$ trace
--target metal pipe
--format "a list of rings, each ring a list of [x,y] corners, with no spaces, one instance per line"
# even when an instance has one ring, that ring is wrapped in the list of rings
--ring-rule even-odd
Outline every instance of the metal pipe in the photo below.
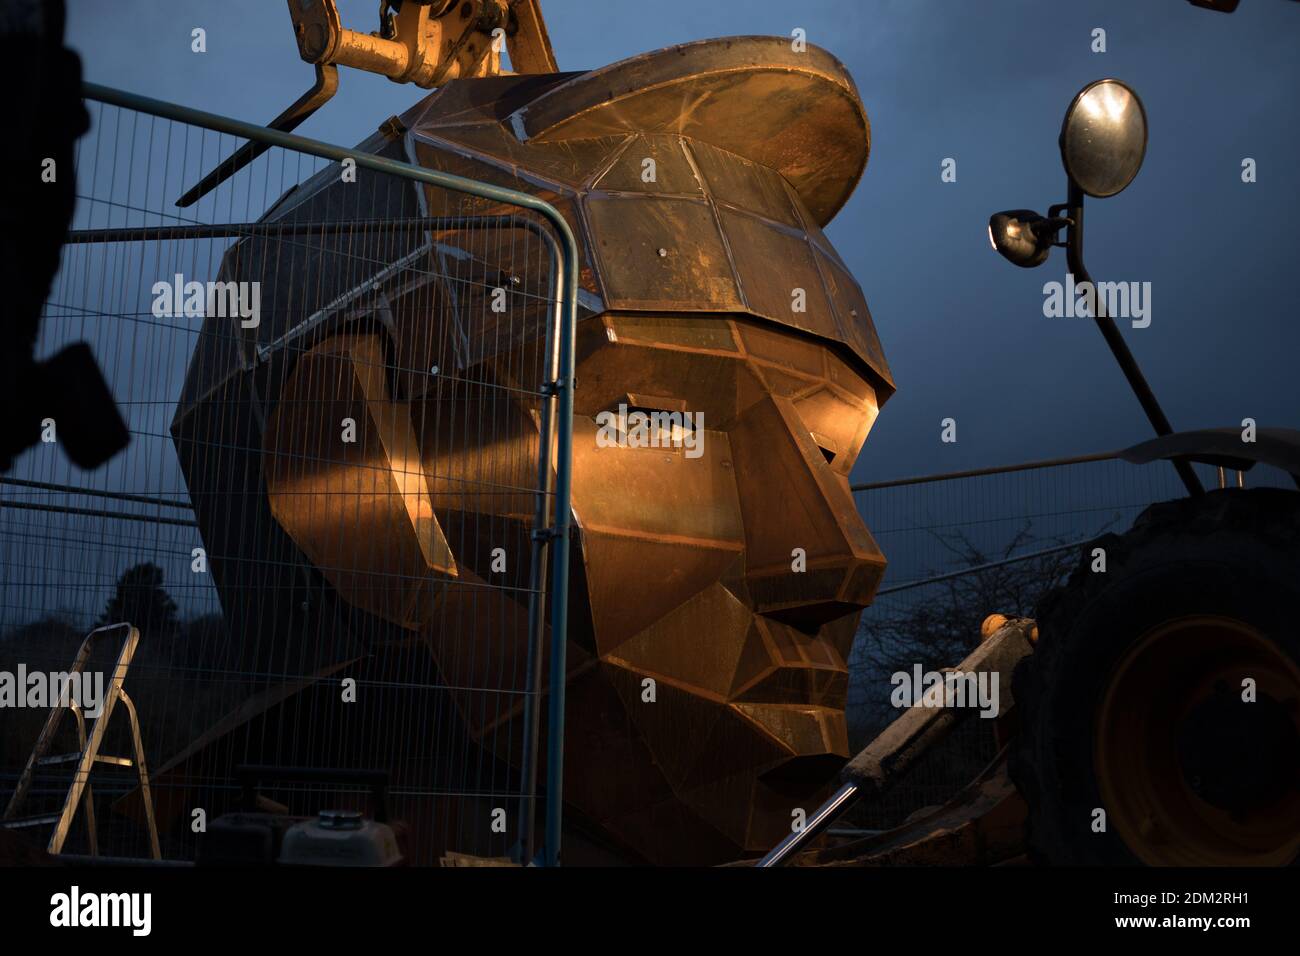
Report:
[[[333,65],[341,65],[381,75],[395,82],[408,82],[406,74],[411,71],[411,52],[404,43],[345,28],[339,30],[339,40],[333,56]],[[425,84],[432,71],[432,66],[423,68]],[[417,85],[424,85],[414,78],[408,79]]]
[[[547,789],[547,839],[544,863],[549,866],[559,866],[562,813],[563,753],[565,717],[564,696],[566,677],[568,597],[571,505],[573,393],[576,335],[577,252],[571,263],[573,295],[567,307],[575,313],[559,331],[559,366],[563,375],[554,382],[558,395],[558,415],[560,426],[557,443],[558,465],[556,469],[553,575],[557,590],[551,605],[552,640],[548,726]]]
[[[0,499],[0,508],[5,508],[43,512],[146,522],[153,524],[165,524],[198,528],[198,522],[191,520],[155,516],[131,514],[122,512],[57,505],[49,505],[31,502],[21,502]]]
[[[208,238],[246,238],[363,233],[373,231],[456,230],[469,226],[499,228],[530,228],[541,236],[542,232],[537,223],[508,216],[477,217],[446,216],[385,220],[337,220],[329,222],[280,222],[201,224],[70,230],[65,241],[69,244],[181,240],[196,240]]]
[[[879,589],[875,593],[876,597],[914,588],[996,568],[1081,547],[1093,539],[1089,538],[1066,544],[1051,547],[969,567],[927,578]]]
[[[550,440],[556,429],[557,403],[553,392],[547,398],[539,416],[539,451],[537,484],[542,493],[538,497],[534,518],[529,595],[529,640],[525,682],[526,690],[524,717],[524,752],[521,773],[523,795],[520,802],[520,862],[527,865],[535,860],[536,802],[542,671],[545,606],[543,596],[547,580],[546,561],[549,555],[548,510],[550,498],[554,491],[554,475],[549,458]],[[547,317],[546,341],[553,346],[546,370],[547,381],[554,382],[560,377],[559,341],[556,332],[563,325],[558,298],[555,312]],[[551,283],[558,289],[558,252],[552,259]]]
[[[1094,296],[1094,318],[1105,340],[1158,436],[1172,434],[1173,429],[1113,319],[1107,315],[1099,296]],[[1083,260],[1084,196],[1080,187],[1072,181],[1069,186],[1068,217],[1072,222],[1067,232],[1067,259],[1070,272],[1079,279],[1096,288]],[[1189,462],[1174,459],[1173,465],[1191,496],[1204,495],[1204,489]]]
[[[91,83],[83,83],[83,95],[89,99],[186,124],[194,125],[339,162],[350,159],[359,167],[537,212],[557,233],[563,261],[556,294],[561,323],[559,330],[559,375],[552,386],[558,402],[552,560],[551,652],[547,781],[547,818],[544,863],[558,865],[560,852],[563,791],[562,767],[571,495],[573,390],[579,271],[579,249],[572,228],[554,205],[536,196],[356,150],[352,150],[273,129]],[[546,457],[548,449],[538,449]]]
[[[826,829],[857,799],[859,788],[855,783],[844,783],[830,799],[819,808],[800,830],[791,833],[757,863],[757,867],[774,867],[782,865],[786,860]]]
[[[1000,474],[1092,462],[1114,460],[1120,457],[1119,452],[1103,452],[1093,454],[1038,460],[1015,464],[903,478],[876,482],[851,485],[850,490],[855,492],[881,489],[900,486]]]
[[[0,477],[0,485],[7,485],[53,491],[76,495],[80,495],[169,507],[192,511],[194,506],[187,501],[161,498],[123,492],[116,492],[16,478]]]
[[[422,167],[366,152],[342,147],[246,122],[91,83],[83,83],[83,93],[86,98],[127,109],[248,139],[253,139],[289,150],[314,155],[337,162],[352,159],[359,167],[402,177],[538,212],[556,229],[566,256],[572,256],[570,277],[576,279],[578,248],[571,229],[561,213],[551,204],[533,195]]]
[[[295,129],[335,95],[338,87],[338,71],[336,65],[316,63],[314,85],[266,126],[270,128],[288,132]],[[270,148],[268,143],[250,140],[238,148],[175,202],[178,207],[189,206],[245,168]]]

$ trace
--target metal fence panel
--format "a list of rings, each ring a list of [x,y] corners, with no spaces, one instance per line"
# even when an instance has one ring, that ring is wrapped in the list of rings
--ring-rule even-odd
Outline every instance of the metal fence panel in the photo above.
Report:
[[[60,453],[56,428],[0,479],[0,670],[65,671],[84,635],[98,623],[131,622],[143,635],[126,684],[139,709],[166,858],[193,857],[197,825],[237,806],[244,765],[275,766],[286,772],[259,771],[263,798],[306,816],[331,807],[367,807],[367,788],[345,772],[313,782],[284,768],[387,771],[390,808],[414,862],[434,863],[450,852],[504,858],[529,845],[549,613],[562,648],[567,532],[567,473],[574,260],[568,228],[537,199],[404,167],[410,144],[391,124],[351,151],[275,134],[268,152],[192,206],[175,203],[250,130],[95,88],[91,131],[77,146],[78,208],[58,277],[46,304],[38,356],[83,339],[91,344],[132,434],[129,448],[93,474],[78,471]],[[95,774],[100,853],[142,856],[141,798],[133,779]],[[9,791],[27,757],[45,712],[17,710],[7,721],[0,772]],[[68,779],[41,773],[33,799],[58,802]],[[92,849],[77,829],[68,851]]]

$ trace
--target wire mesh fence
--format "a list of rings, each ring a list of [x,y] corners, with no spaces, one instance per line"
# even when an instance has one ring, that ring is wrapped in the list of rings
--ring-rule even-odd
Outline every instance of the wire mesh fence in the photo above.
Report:
[[[1033,618],[1038,599],[1058,584],[1089,554],[1085,544],[1099,535],[1126,532],[1143,510],[1155,503],[1187,494],[1174,468],[1164,461],[1137,467],[1113,456],[1085,456],[1097,460],[940,480],[909,480],[857,492],[858,506],[890,563],[876,598],[862,616],[851,659],[848,707],[851,748],[862,748],[900,713],[890,703],[892,674],[920,665],[923,672],[955,667],[978,643],[982,620],[991,613]],[[850,818],[859,826],[880,829],[896,826],[915,810],[944,803],[991,761],[997,753],[993,720],[967,720],[946,742],[922,759],[900,786],[880,800],[855,806]],[[1288,474],[1261,464],[1241,479],[1250,486],[1294,487]],[[1218,470],[1197,464],[1196,470],[1206,488],[1220,487]],[[1236,472],[1221,476],[1225,486],[1237,485]]]
[[[557,244],[540,217],[526,209],[277,145],[191,204],[176,201],[240,144],[227,133],[102,102],[88,102],[93,128],[78,144],[76,216],[43,317],[38,357],[80,340],[90,343],[130,430],[129,448],[94,473],[81,472],[60,452],[58,420],[0,481],[0,672],[65,673],[85,635],[98,624],[131,622],[142,635],[125,683],[138,707],[165,858],[193,859],[200,830],[239,804],[246,765],[283,769],[261,771],[260,806],[306,817],[326,808],[375,809],[355,770],[386,774],[390,811],[409,859],[428,864],[451,852],[501,858],[516,851],[532,821],[546,597],[545,557],[555,478],[549,449],[563,282]],[[77,825],[65,850],[143,857],[142,799],[135,772],[95,769],[98,848]],[[7,801],[46,717],[44,708],[5,708],[0,794]],[[59,805],[68,789],[67,768],[40,768],[24,814]],[[391,120],[356,150],[405,163],[409,143]],[[104,753],[129,754],[123,727],[110,727]],[[339,770],[307,781],[291,770]],[[106,649],[92,657],[91,668],[111,667]],[[76,751],[70,722],[58,747]]]

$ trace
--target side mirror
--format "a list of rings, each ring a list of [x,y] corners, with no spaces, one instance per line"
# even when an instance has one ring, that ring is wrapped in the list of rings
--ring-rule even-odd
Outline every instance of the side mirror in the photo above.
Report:
[[[1147,122],[1144,108],[1136,92],[1119,80],[1105,79],[1088,84],[1075,98],[1065,116],[1060,137],[1060,146],[1063,164],[1070,179],[1083,193],[1096,198],[1106,198],[1122,192],[1136,177],[1143,163],[1147,142]]]

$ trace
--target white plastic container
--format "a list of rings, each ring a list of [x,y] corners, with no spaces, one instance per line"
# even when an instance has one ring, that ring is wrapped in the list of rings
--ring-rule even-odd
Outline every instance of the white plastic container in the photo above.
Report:
[[[360,813],[353,811],[326,810],[321,812],[318,818],[297,823],[288,830],[284,837],[278,862],[282,865],[317,866],[384,867],[401,865],[403,861],[394,832],[388,825],[364,818]]]

